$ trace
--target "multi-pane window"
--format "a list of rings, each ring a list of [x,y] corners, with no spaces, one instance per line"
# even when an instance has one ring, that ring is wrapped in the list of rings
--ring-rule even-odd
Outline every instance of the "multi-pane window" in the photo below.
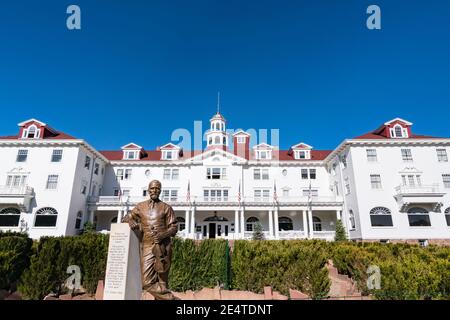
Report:
[[[167,201],[176,202],[178,198],[178,190],[171,190],[165,189],[167,190],[162,190],[162,199],[163,201]]]
[[[356,228],[356,226],[355,217],[353,212],[350,208],[349,212],[349,216],[350,226],[351,230],[355,230]]]
[[[16,160],[18,162],[25,162],[27,159],[28,154],[28,150],[26,150],[20,149],[22,150],[18,150],[18,152]]]
[[[413,160],[412,156],[411,149],[401,149],[401,152],[403,161],[408,162],[412,162]]]
[[[376,149],[366,149],[367,156],[367,160],[370,162],[376,162],[377,160],[377,156]]]
[[[296,150],[295,149],[294,154],[295,159],[307,159],[311,158],[308,156],[310,155],[309,151],[303,150]]]
[[[132,169],[127,169],[125,170],[124,179],[126,180],[130,180],[132,176]]]
[[[345,186],[346,194],[350,194],[350,183],[348,178],[345,178]]]
[[[254,180],[269,180],[269,169],[254,169]]]
[[[7,177],[6,186],[11,187],[18,187],[25,186],[27,178],[27,176],[25,175],[8,175]]]
[[[448,159],[446,149],[437,149],[436,152],[437,150],[437,155],[439,163],[440,162],[448,162]]]
[[[62,159],[63,150],[59,149],[57,149],[53,150],[53,151],[51,159],[51,162],[60,162]]]
[[[318,190],[316,189],[304,189],[303,188],[302,193],[304,197],[310,197],[308,196],[314,197],[318,197]]]
[[[287,197],[285,198],[289,197],[289,189],[283,189],[283,197]]]
[[[206,177],[209,181],[210,180],[226,179],[226,168],[207,168],[207,172]]]
[[[443,179],[444,187],[446,188],[450,188],[450,174],[444,174],[442,175]]]
[[[380,227],[393,226],[391,212],[388,208],[382,207],[376,207],[372,209],[371,209],[370,213],[371,225],[374,227]]]
[[[83,166],[89,170],[90,169],[90,165],[91,159],[89,156],[86,156],[85,161],[85,165]]]
[[[419,175],[409,174],[411,175],[401,175],[402,181],[403,186],[409,186],[411,187],[420,186],[422,185],[421,176]]]
[[[81,194],[84,194],[85,195],[87,191],[87,182],[83,180],[82,183],[81,190]]]
[[[308,179],[308,169],[301,169],[301,178],[304,179]]]
[[[270,189],[256,189],[258,190],[254,190],[254,200],[257,201],[269,201],[270,199]]]
[[[99,163],[95,163],[94,168],[94,174],[98,175],[99,171],[100,165]]]
[[[310,179],[316,179],[316,169],[301,169],[301,178],[304,180],[309,178]],[[309,176],[308,174],[309,171]]]
[[[450,207],[449,207],[445,209],[445,212],[444,210],[446,220],[447,226],[450,226]]]
[[[380,189],[382,188],[381,181],[381,176],[378,174],[372,174],[374,175],[370,175],[370,177],[371,185],[372,189]]]
[[[223,202],[228,201],[228,190],[220,189],[208,189],[204,190],[204,201],[209,202]]]
[[[178,168],[174,169],[176,168],[172,169],[164,169],[163,174],[163,179],[168,180],[178,180],[179,176],[179,170]]]
[[[259,151],[260,150],[256,151],[256,158],[259,159],[271,159],[271,151],[267,150]]]
[[[122,169],[117,169],[116,176],[118,181],[119,180],[123,180],[124,176],[124,170]]]
[[[75,229],[80,229],[83,217],[83,214],[80,210],[77,214],[75,225]]]
[[[58,175],[49,175],[48,178],[46,185],[46,189],[55,189],[57,188],[58,180]]]
[[[408,215],[409,225],[415,227],[424,227],[431,226],[431,222],[430,220],[428,211],[426,209],[419,207],[413,207],[408,210]]]

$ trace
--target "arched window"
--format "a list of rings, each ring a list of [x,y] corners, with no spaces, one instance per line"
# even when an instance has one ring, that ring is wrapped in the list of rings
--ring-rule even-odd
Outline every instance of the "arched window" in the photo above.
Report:
[[[246,222],[246,231],[250,231],[248,232],[254,231],[255,226],[259,221],[260,220],[256,217],[249,217]]]
[[[279,231],[286,231],[293,230],[293,224],[292,219],[291,219],[288,217],[280,217],[278,221],[279,221]]]
[[[395,137],[403,137],[403,131],[401,126],[399,125],[397,125],[394,127]]]
[[[212,138],[209,138],[208,145],[212,145]]]
[[[185,228],[185,219],[182,217],[176,217],[176,219],[178,227],[178,231],[183,231]]]
[[[351,230],[355,230],[356,228],[356,226],[354,214],[352,210],[349,210],[349,218],[351,229]]]
[[[56,226],[57,218],[58,213],[56,209],[49,207],[43,207],[36,212],[36,216],[34,226],[37,227],[54,227]]]
[[[220,145],[220,137],[216,136],[218,137],[215,137],[215,145]]]
[[[83,217],[83,212],[81,211],[80,210],[77,214],[75,226],[75,229],[80,229]]]
[[[446,217],[447,226],[450,226],[450,207],[449,207],[445,209],[445,219]]]
[[[226,145],[226,137],[223,137],[223,145]]]
[[[216,125],[216,131],[219,131],[220,129],[220,123],[217,122]]]
[[[409,225],[411,226],[418,227],[422,227],[431,226],[431,224],[428,212],[426,209],[419,207],[413,207],[408,210],[408,215]]]
[[[31,125],[29,128],[28,126],[27,133],[26,137],[29,138],[38,138],[38,131],[36,126],[35,125]]]
[[[322,224],[321,219],[315,216],[313,216],[313,231],[322,231]]]
[[[5,208],[1,210],[0,211],[0,226],[3,227],[15,227],[19,226],[20,214],[21,213],[19,209],[10,207],[9,208]]]
[[[391,212],[388,208],[382,207],[376,207],[370,210],[370,215],[371,223],[373,227],[378,227],[393,226]]]

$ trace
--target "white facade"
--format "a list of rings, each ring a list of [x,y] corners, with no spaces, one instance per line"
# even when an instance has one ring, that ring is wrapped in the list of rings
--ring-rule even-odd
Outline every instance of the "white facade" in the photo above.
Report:
[[[95,224],[98,231],[108,231],[111,224],[119,219],[139,202],[145,200],[148,183],[154,179],[162,181],[162,200],[171,204],[179,221],[180,236],[198,239],[211,238],[242,239],[251,238],[256,224],[260,224],[267,239],[292,239],[309,238],[334,239],[336,221],[341,218],[350,239],[368,241],[409,241],[450,242],[450,165],[446,154],[450,151],[450,140],[414,135],[411,130],[412,124],[402,119],[394,119],[368,134],[342,142],[335,150],[316,150],[304,143],[293,145],[290,150],[278,150],[277,146],[261,144],[250,148],[250,135],[242,131],[230,136],[225,131],[225,119],[218,113],[210,120],[211,127],[206,134],[206,149],[202,151],[186,151],[170,143],[150,152],[132,142],[117,151],[97,151],[84,141],[53,130],[45,124],[33,119],[19,124],[20,130],[16,136],[0,137],[0,230],[27,230],[31,237],[66,235],[77,234],[89,220]]]

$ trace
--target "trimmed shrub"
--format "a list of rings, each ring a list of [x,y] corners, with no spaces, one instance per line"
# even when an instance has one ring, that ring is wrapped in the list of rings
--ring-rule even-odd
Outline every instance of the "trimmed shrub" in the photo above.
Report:
[[[175,291],[198,290],[204,287],[212,288],[218,285],[227,288],[229,284],[229,265],[228,242],[224,240],[207,239],[197,243],[190,239],[183,240],[175,236],[173,243],[172,265],[170,270],[169,279],[170,281],[169,286],[171,290]]]
[[[347,239],[346,233],[342,220],[338,220],[336,221],[335,230],[335,241],[346,241]]]
[[[79,265],[81,272],[81,283],[88,293],[94,293],[98,280],[104,279],[105,275],[108,244],[108,236],[101,234],[86,234],[86,235],[71,237],[42,237],[37,245],[36,252],[31,258],[31,264],[29,269],[24,272],[19,288],[20,292],[28,299],[41,299],[46,295],[52,292],[58,294],[66,293],[65,282],[70,275],[66,273],[67,269],[70,265]]]
[[[33,241],[25,234],[8,232],[0,233],[0,289],[12,289],[21,276],[23,272],[29,265],[29,261]]]
[[[317,241],[250,241],[243,240],[235,242],[231,261],[232,283],[232,289],[247,290],[255,292],[262,293],[264,286],[272,286],[272,288],[286,295],[287,295],[290,288],[299,290],[311,296],[312,298],[319,299],[327,296],[330,288],[330,282],[328,278],[328,272],[325,266],[327,259],[325,242]]]

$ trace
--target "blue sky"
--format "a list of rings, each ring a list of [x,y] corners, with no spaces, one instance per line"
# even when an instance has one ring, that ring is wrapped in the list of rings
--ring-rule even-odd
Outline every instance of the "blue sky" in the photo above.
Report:
[[[413,129],[416,133],[450,137],[450,129],[448,125],[450,94],[450,2],[445,0],[410,1],[318,0],[274,1],[212,0],[167,1],[75,0],[71,2],[56,0],[24,1],[2,1],[0,8],[0,106],[3,110],[0,120],[0,135],[16,134],[18,123],[29,118],[37,118],[60,130],[84,139],[100,150],[116,149],[132,140],[150,150],[169,141],[172,131],[177,128],[193,129],[194,120],[205,120],[204,126],[215,111],[217,91],[221,91],[221,110],[231,128],[280,129],[281,148],[303,141],[319,149],[333,149],[344,139],[362,134],[395,117],[401,117],[414,123]],[[382,30],[371,31],[366,28],[366,8],[372,4],[380,5],[382,15]],[[66,28],[66,7],[75,3],[81,7],[81,30],[71,31]]]

